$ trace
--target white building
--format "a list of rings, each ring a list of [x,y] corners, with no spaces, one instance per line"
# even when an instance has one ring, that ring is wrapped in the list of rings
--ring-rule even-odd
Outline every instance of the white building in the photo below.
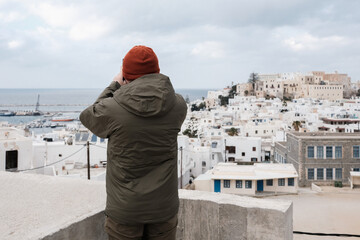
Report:
[[[231,162],[237,161],[238,162],[256,162],[261,161],[261,138],[251,137],[235,137],[227,136],[229,137],[225,137],[225,147],[226,151],[225,156],[226,161]]]
[[[25,136],[25,132],[15,128],[5,127],[0,128],[0,171],[14,171],[23,170],[27,169],[32,168],[33,164],[32,161],[33,151],[32,142],[31,138]]]
[[[213,169],[204,174],[194,180],[195,190],[226,193],[256,196],[257,194],[270,193],[297,193],[298,185],[298,175],[292,164],[279,164],[257,163],[253,165],[238,165],[235,163],[220,163]]]

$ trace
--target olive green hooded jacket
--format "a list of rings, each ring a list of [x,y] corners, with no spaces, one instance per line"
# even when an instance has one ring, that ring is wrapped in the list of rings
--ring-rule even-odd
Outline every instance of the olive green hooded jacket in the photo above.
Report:
[[[169,78],[162,74],[148,74],[120,87],[119,82],[113,82],[101,94],[95,103],[83,111],[80,115],[81,122],[92,132],[99,137],[108,138],[106,187],[107,195],[106,214],[115,221],[122,224],[153,223],[166,221],[177,214],[179,202],[178,195],[177,156],[177,136],[186,115],[187,107],[183,98],[175,93]]]

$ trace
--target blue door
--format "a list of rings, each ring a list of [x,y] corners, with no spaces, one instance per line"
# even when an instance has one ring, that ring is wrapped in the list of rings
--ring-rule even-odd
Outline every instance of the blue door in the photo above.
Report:
[[[263,180],[257,180],[257,191],[262,192],[263,190]]]
[[[220,192],[221,184],[220,180],[214,180],[214,192]]]

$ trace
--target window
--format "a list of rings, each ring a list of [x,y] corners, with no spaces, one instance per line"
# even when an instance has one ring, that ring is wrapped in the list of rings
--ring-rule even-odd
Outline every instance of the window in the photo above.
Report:
[[[245,183],[245,188],[250,189],[252,188],[252,181],[250,180],[246,180]]]
[[[251,158],[251,162],[257,162],[257,158]]]
[[[258,132],[258,130],[255,130],[255,134],[259,133]]]
[[[326,158],[332,158],[333,156],[333,147],[331,146],[326,146]]]
[[[328,180],[332,180],[333,178],[333,169],[331,168],[326,168],[326,179]]]
[[[342,180],[342,168],[336,168],[335,171],[335,179]]]
[[[308,180],[313,180],[314,178],[314,169],[313,168],[309,168],[308,171]]]
[[[317,150],[316,148],[317,152],[317,158],[322,159],[324,158],[324,150],[323,146],[317,146]]]
[[[323,180],[324,178],[324,169],[322,168],[318,168],[317,171],[317,180]]]
[[[245,152],[242,152],[242,156],[245,156]]]
[[[204,161],[202,161],[202,167],[206,167],[206,162]]]
[[[242,188],[242,180],[236,180],[236,188]]]
[[[335,146],[335,158],[342,158],[342,146]]]
[[[252,147],[252,151],[256,151],[256,147]]]
[[[224,180],[224,188],[230,188],[230,180]]]
[[[294,178],[288,178],[288,186],[294,186]]]
[[[236,153],[236,149],[235,146],[226,146],[226,151],[227,149],[228,153],[231,153],[235,154]]]
[[[94,134],[93,133],[91,140],[91,142],[97,142],[97,136]]]
[[[272,179],[268,179],[267,181],[266,179],[266,185],[269,186],[273,186],[273,180]]]
[[[360,172],[360,168],[354,168],[353,171],[356,172]]]
[[[216,148],[217,146],[217,142],[212,142],[212,148]]]
[[[278,186],[285,186],[285,178],[280,178],[282,179],[278,179]]]
[[[314,158],[314,146],[309,146],[307,147],[308,151],[308,158]]]
[[[360,158],[360,146],[353,146],[353,158]]]

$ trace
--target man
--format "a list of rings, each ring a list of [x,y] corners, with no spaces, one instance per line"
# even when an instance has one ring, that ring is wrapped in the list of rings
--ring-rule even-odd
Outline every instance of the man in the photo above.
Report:
[[[88,129],[101,138],[108,138],[106,187],[107,195],[105,229],[109,235],[109,239],[175,239],[177,222],[177,215],[179,202],[177,187],[177,136],[186,115],[187,107],[183,98],[175,93],[169,78],[159,72],[158,58],[151,48],[143,46],[134,46],[126,55],[123,61],[122,71],[115,77],[113,82],[104,90],[94,104],[90,106],[81,113],[80,120]]]

